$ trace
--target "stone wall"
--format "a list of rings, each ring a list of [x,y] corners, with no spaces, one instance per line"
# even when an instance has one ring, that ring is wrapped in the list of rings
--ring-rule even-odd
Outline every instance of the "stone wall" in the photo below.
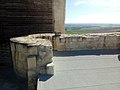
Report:
[[[4,39],[4,41],[9,40],[9,38],[18,36],[22,36],[30,34],[39,33],[54,32],[54,23],[53,10],[52,6],[53,4],[52,0],[11,0],[1,0],[0,3],[1,10],[0,11],[1,26],[0,35],[0,41]]]
[[[48,33],[59,32],[64,33],[64,29],[65,13],[65,1],[67,0],[11,0],[0,0],[0,8],[1,6],[0,13],[1,26],[0,31],[0,42],[10,41],[9,40],[10,38],[18,36],[24,36],[29,34],[42,33]]]
[[[53,55],[52,46],[51,42],[49,40],[41,39],[26,37],[19,37],[17,38],[13,38],[10,40],[12,55],[13,63],[15,72],[20,76],[26,78],[28,78],[28,89],[31,90],[35,90],[36,86],[36,79],[38,74],[53,74],[54,72],[49,70],[52,70],[48,67],[51,67],[52,59]]]
[[[3,43],[5,44],[0,44],[0,65],[1,69],[3,67],[10,67],[8,68],[12,67],[12,63],[11,54],[10,50],[9,43]]]
[[[120,49],[120,32],[115,32],[111,33],[101,33],[95,34],[77,35],[73,35],[63,34],[59,35],[53,34],[37,34],[29,35],[25,37],[12,38],[10,41],[12,54],[13,64],[15,72],[20,76],[26,78],[28,78],[28,89],[31,90],[35,90],[36,86],[36,78],[38,74],[49,74],[53,75],[54,74],[53,63],[52,65],[53,50],[56,51],[64,51],[83,50],[90,50],[109,49]]]
[[[66,35],[64,34],[59,37],[56,37],[55,42],[54,49],[58,51],[65,51],[80,50],[92,50],[107,49],[120,49],[120,33],[97,33],[99,34],[94,34],[78,35]]]
[[[54,28],[55,30],[53,31],[58,32],[64,33],[65,31],[64,27],[65,29],[64,25],[65,19],[65,12],[66,4],[66,0],[53,0],[53,12],[55,23]]]
[[[41,34],[33,35],[29,35],[29,37],[40,38],[44,38],[50,40],[53,45],[53,49],[56,51],[65,51],[80,50],[92,50],[107,49],[120,49],[120,32],[113,32],[109,33],[102,33],[88,34],[84,35],[86,34],[81,35],[73,34],[72,35],[68,34],[62,34],[57,36],[54,34]]]

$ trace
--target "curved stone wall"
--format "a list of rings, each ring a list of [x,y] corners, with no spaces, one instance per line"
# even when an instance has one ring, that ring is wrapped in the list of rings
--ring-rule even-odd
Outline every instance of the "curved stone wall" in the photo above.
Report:
[[[45,73],[44,69],[42,70],[41,68],[45,68],[40,66],[44,66],[48,63],[52,62],[52,58],[53,54],[52,48],[56,51],[65,51],[82,50],[92,50],[109,49],[120,49],[120,33],[118,32],[114,32],[112,33],[101,33],[95,34],[77,35],[71,35],[63,34],[59,35],[51,34],[35,34],[24,37],[12,38],[11,41],[11,47],[12,55],[14,66],[15,71],[20,75],[23,77],[27,77],[27,73],[29,66],[29,61],[36,61],[32,63],[34,64],[38,73]],[[41,72],[38,72],[39,71]]]
[[[28,90],[36,90],[36,83],[37,83],[36,79],[38,74],[50,74],[50,75],[54,74],[53,66],[52,62],[53,52],[52,43],[48,40],[44,39],[40,39],[28,37],[27,36],[25,37],[11,38],[10,41],[11,46],[12,58],[13,62],[14,70],[16,73],[18,75],[25,78],[28,78]]]
[[[46,73],[45,69],[47,64],[52,62],[53,53],[52,49],[52,45],[50,41],[48,40],[42,39],[38,39],[26,37],[20,37],[16,38],[12,38],[10,41],[12,54],[13,63],[15,72],[22,77],[28,77],[28,71],[31,70],[35,72],[36,73]]]

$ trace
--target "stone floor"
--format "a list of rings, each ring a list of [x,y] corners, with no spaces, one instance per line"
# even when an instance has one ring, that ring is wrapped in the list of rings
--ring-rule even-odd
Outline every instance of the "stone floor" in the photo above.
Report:
[[[96,50],[94,51],[81,51],[63,52],[56,52],[55,51],[53,60],[55,65],[55,75],[53,76],[43,75],[39,75],[38,87],[38,90],[120,90],[120,55],[119,57],[120,51],[118,50]],[[17,76],[16,75],[14,72],[12,67],[4,66],[5,65],[1,66],[0,64],[0,90],[27,90],[27,80],[24,79]]]
[[[120,90],[120,61],[119,50],[117,51],[115,50],[111,51],[107,50],[109,51],[95,51],[79,52],[81,51],[75,52],[68,52],[56,53],[56,54],[53,59],[55,66],[55,75],[51,76],[43,75],[39,75],[38,84],[37,90]]]

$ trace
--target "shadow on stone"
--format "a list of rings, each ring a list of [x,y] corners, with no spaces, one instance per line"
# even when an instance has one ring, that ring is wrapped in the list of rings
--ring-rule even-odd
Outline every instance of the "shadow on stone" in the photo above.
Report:
[[[71,51],[54,51],[54,56],[59,56],[63,57],[68,56],[72,56],[85,55],[109,55],[116,54],[120,54],[120,50],[116,50],[112,49],[114,50],[85,50]]]
[[[27,90],[27,80],[16,75],[14,72],[13,68],[0,68],[0,90]]]
[[[38,75],[39,82],[40,81],[46,81],[52,77],[53,75],[42,74]]]
[[[120,62],[120,55],[118,55],[118,59]]]

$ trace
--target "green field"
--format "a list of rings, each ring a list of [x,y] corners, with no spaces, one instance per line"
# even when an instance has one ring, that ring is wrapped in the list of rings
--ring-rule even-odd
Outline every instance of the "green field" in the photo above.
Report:
[[[82,34],[91,33],[95,31],[97,31],[98,28],[83,28],[79,29],[69,29],[65,30],[65,33],[68,34]]]

